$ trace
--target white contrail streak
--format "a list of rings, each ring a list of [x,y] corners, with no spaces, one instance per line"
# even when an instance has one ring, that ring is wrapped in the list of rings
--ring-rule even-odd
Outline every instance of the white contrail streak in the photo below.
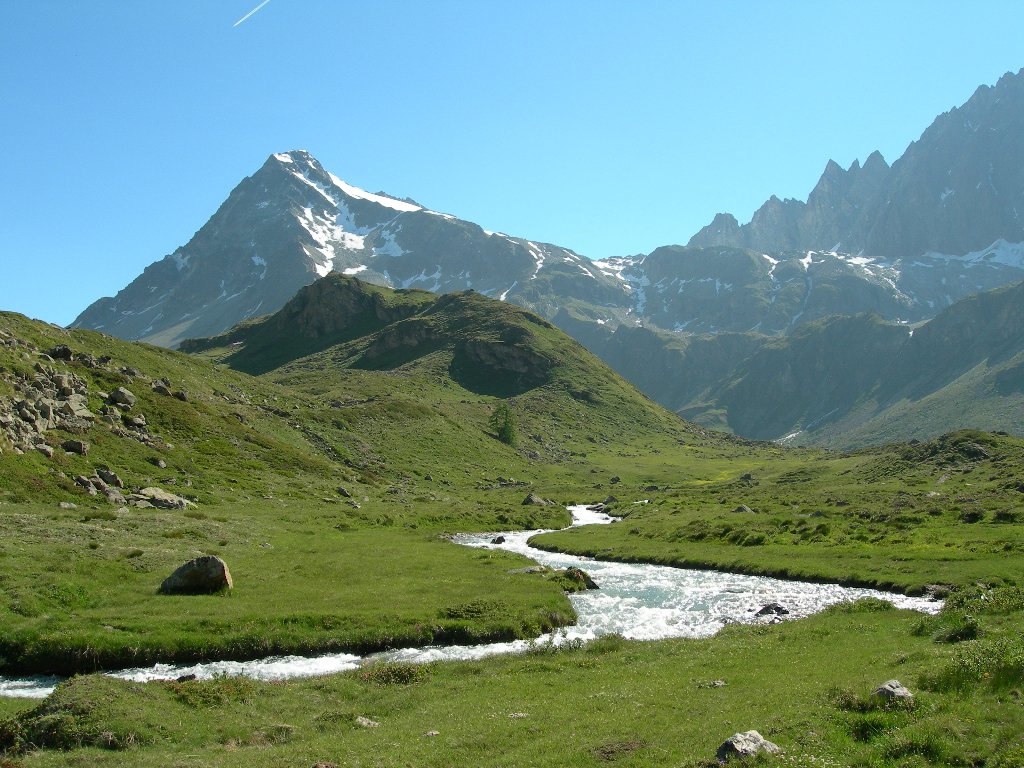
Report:
[[[237,27],[248,19],[258,11],[270,2],[270,0],[264,0],[261,3],[236,22],[232,27]]]

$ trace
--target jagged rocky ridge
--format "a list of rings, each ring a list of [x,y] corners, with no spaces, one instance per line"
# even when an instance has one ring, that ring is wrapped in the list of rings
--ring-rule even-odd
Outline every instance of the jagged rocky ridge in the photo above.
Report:
[[[909,260],[929,253],[962,254],[984,250],[999,238],[1013,243],[1024,241],[1024,163],[1024,70],[1004,75],[995,86],[981,85],[966,104],[939,116],[890,168],[877,151],[868,157],[863,167],[856,161],[846,170],[831,160],[806,202],[772,196],[743,226],[730,214],[721,214],[688,241],[691,246],[727,245],[772,253],[794,250],[840,251],[888,260]]]

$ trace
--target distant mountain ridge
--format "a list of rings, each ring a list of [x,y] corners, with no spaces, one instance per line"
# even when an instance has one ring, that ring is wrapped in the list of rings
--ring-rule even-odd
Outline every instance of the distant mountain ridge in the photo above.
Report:
[[[1000,238],[1013,243],[1024,241],[1024,141],[1024,69],[1004,75],[993,88],[982,84],[967,103],[939,116],[890,168],[878,152],[870,154],[862,168],[856,160],[847,171],[831,160],[806,202],[772,196],[743,226],[730,214],[721,214],[688,241],[690,246],[740,246],[771,253],[789,250],[837,250],[885,259],[907,259],[931,253],[963,254],[984,249]]]
[[[666,245],[644,255],[589,260],[567,248],[492,231],[408,199],[359,189],[331,173],[305,150],[272,154],[255,174],[242,180],[190,242],[153,264],[114,297],[101,299],[81,313],[73,325],[173,347],[188,338],[216,336],[242,321],[277,311],[301,288],[332,271],[396,289],[460,292],[468,289],[527,308],[571,333],[652,397],[687,416],[751,436],[777,439],[798,431],[804,440],[841,441],[840,426],[871,442],[876,434],[855,419],[841,419],[824,407],[835,399],[839,413],[851,406],[847,389],[807,389],[806,377],[840,376],[847,384],[873,372],[872,362],[904,344],[911,327],[931,320],[966,297],[1024,280],[1024,235],[1018,213],[1024,210],[1024,70],[979,89],[965,105],[940,116],[892,167],[877,152],[845,169],[831,161],[806,202],[772,198],[744,226],[725,213],[683,245]],[[789,366],[789,378],[774,379],[760,388],[740,383],[758,381],[768,363]],[[795,398],[807,395],[807,407],[792,416],[742,416],[746,409],[788,413]],[[809,351],[824,338],[843,338],[836,350],[815,358]],[[870,322],[832,318],[872,314]]]

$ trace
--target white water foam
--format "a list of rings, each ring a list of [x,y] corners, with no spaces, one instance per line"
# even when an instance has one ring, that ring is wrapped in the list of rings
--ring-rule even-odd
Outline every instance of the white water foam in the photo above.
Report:
[[[139,682],[174,679],[193,675],[200,680],[222,675],[240,675],[260,680],[277,680],[333,674],[380,661],[419,663],[474,660],[501,654],[524,652],[539,643],[557,645],[572,641],[587,641],[611,633],[642,640],[708,637],[729,623],[750,623],[775,620],[754,615],[769,602],[778,602],[789,611],[788,618],[804,617],[837,603],[871,597],[887,600],[898,607],[936,614],[943,603],[873,590],[645,564],[616,563],[542,551],[527,544],[531,537],[548,531],[534,531],[457,535],[454,540],[463,546],[514,551],[552,568],[582,567],[600,587],[569,596],[578,616],[578,624],[535,639],[467,646],[435,646],[392,650],[361,657],[350,654],[330,654],[313,657],[279,656],[245,662],[225,661],[186,665],[164,664],[107,673],[114,677]],[[42,677],[18,679],[0,678],[0,696],[43,698],[51,692],[60,678]],[[617,519],[582,506],[572,506],[572,527],[615,523]]]

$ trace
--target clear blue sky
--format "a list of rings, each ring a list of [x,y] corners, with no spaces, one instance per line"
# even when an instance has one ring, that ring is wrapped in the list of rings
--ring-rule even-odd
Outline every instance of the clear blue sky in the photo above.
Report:
[[[0,203],[0,306],[64,325],[99,296],[112,295],[153,262],[187,241],[243,177],[257,170],[271,152],[307,148],[330,170],[355,185],[403,196],[493,229],[564,245],[592,257],[648,252],[661,244],[684,242],[719,211],[731,211],[744,222],[769,195],[805,198],[830,157],[844,166],[878,148],[891,163],[940,113],[967,100],[976,88],[1024,66],[1022,2],[723,2],[568,0],[372,0],[272,0],[237,27],[233,25],[261,0],[0,0],[0,144],[4,151]]]

